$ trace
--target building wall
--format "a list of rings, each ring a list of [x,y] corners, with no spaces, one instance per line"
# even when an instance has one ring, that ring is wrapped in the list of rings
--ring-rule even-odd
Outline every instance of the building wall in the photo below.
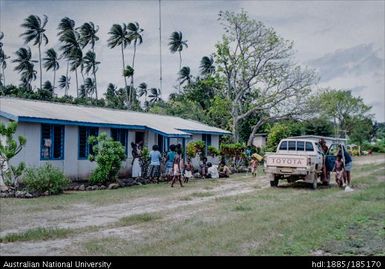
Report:
[[[78,126],[65,126],[64,133],[64,160],[40,160],[41,142],[41,124],[29,123],[19,123],[16,133],[16,137],[21,135],[26,137],[27,141],[26,145],[18,155],[13,158],[11,164],[16,165],[24,160],[27,166],[40,166],[46,163],[50,163],[64,172],[65,175],[71,178],[78,179],[87,179],[94,168],[95,169],[97,163],[87,160],[79,160],[78,154],[79,133]],[[123,164],[119,174],[122,176],[130,176],[131,174],[132,153],[131,142],[135,142],[135,130],[128,130],[127,153],[127,159]],[[157,143],[158,135],[151,131],[145,131],[145,146],[151,149],[153,145]],[[219,146],[219,136],[215,135],[212,135],[212,145],[218,148]],[[110,128],[99,128],[99,133],[106,132],[110,137],[111,133]],[[182,143],[181,139],[170,138],[170,144]],[[193,135],[191,141],[201,140],[201,135]],[[209,156],[207,160],[214,163],[218,163],[218,159]],[[199,168],[199,158],[195,158],[193,161],[193,165]],[[0,117],[1,122],[7,122],[7,119]],[[186,144],[189,142],[187,139]]]

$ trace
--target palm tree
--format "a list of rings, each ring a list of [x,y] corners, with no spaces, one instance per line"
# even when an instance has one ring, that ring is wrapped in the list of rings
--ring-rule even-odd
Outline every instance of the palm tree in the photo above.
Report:
[[[138,22],[134,22],[136,23],[129,23],[127,26],[127,30],[128,30],[127,34],[130,41],[134,43],[134,50],[132,62],[132,66],[133,70],[135,68],[135,64],[136,48],[137,44],[141,44],[143,41],[141,33],[143,32],[143,29],[140,28]],[[134,88],[134,76],[132,76],[131,79],[131,88]]]
[[[48,100],[52,98],[53,94],[53,87],[52,83],[48,80],[44,82],[43,87],[42,89],[38,90],[39,96],[41,101],[42,100]]]
[[[37,62],[36,60],[32,60],[32,56],[31,51],[29,47],[25,48],[20,48],[16,53],[17,58],[11,61],[14,63],[17,63],[17,66],[13,69],[18,72],[21,73],[21,80],[25,86],[26,86],[30,89],[32,88],[31,85],[32,80],[36,80],[36,70],[34,70],[34,64],[32,64]]]
[[[70,77],[62,75],[59,79],[58,81],[59,83],[59,88],[64,89],[65,89],[65,93],[66,97],[68,95],[68,91],[70,83]]]
[[[51,48],[46,51],[46,56],[47,57],[43,58],[44,62],[44,66],[46,69],[48,71],[52,69],[54,74],[53,75],[53,91],[55,88],[56,76],[56,72],[59,68],[60,67],[59,62],[59,58],[54,48]]]
[[[85,72],[88,75],[91,70],[92,70],[94,77],[95,87],[95,91],[96,99],[98,99],[97,89],[96,76],[97,66],[101,63],[97,61],[96,60],[96,56],[95,52],[91,51],[88,51],[84,57],[83,60]]]
[[[160,89],[155,88],[151,88],[150,90],[151,94],[148,96],[152,99],[149,100],[151,104],[153,104],[161,100],[161,93]]]
[[[90,78],[86,78],[84,85],[84,87],[86,91],[86,95],[92,97],[92,96],[95,91],[95,84],[94,80],[93,80]]]
[[[24,36],[26,44],[33,40],[34,40],[33,46],[34,45],[38,45],[39,53],[40,75],[40,88],[42,88],[42,71],[41,50],[41,45],[43,42],[48,43],[48,39],[44,32],[46,31],[44,28],[46,25],[48,21],[48,17],[45,15],[43,15],[43,21],[41,21],[40,17],[39,17],[35,15],[30,15],[30,16],[26,18],[24,22],[21,26],[27,29],[26,30],[26,31],[19,36]]]
[[[144,95],[146,99],[148,92],[148,87],[146,83],[145,82],[141,82],[143,83],[139,84],[138,88],[138,92],[137,93],[139,97],[142,97]]]
[[[200,65],[200,71],[201,75],[210,75],[214,73],[215,71],[214,60],[212,56],[209,57],[205,56],[203,57],[202,57]]]
[[[179,66],[179,70],[181,69],[182,61],[181,52],[183,49],[183,47],[188,47],[187,42],[187,40],[183,40],[182,33],[183,32],[176,32],[176,31],[172,33],[169,39],[170,41],[168,45],[169,45],[170,52],[173,53],[178,52],[179,54],[180,61]]]
[[[114,24],[111,28],[109,33],[111,36],[108,40],[108,46],[111,48],[116,48],[114,47],[119,46],[121,47],[122,59],[122,73],[124,78],[125,86],[125,90],[127,91],[126,102],[127,100],[128,110],[130,107],[130,101],[128,97],[128,88],[126,76],[124,76],[125,65],[124,52],[124,47],[125,49],[129,43],[130,45],[130,40],[127,35],[127,26],[123,22],[123,26],[122,26],[118,24]]]
[[[2,72],[3,73],[0,73],[2,75],[2,79],[1,77],[0,81],[4,87],[6,85],[5,76],[5,70],[7,66],[6,60],[10,58],[10,57],[5,54],[2,47],[3,47],[3,43],[1,42],[2,38],[3,40],[4,34],[3,32],[0,32],[0,64]]]
[[[78,28],[80,33],[80,42],[83,49],[89,44],[91,45],[92,52],[94,55],[94,61],[96,57],[94,47],[95,47],[95,43],[99,40],[99,37],[95,34],[99,31],[99,26],[95,26],[93,22],[88,22],[90,23],[85,23],[80,27]],[[95,87],[96,99],[98,99],[97,89],[96,74],[96,65],[92,65],[93,76],[94,74]]]
[[[188,86],[191,82],[192,75],[191,74],[190,68],[186,66],[184,66],[179,72],[179,78],[178,78],[180,82],[179,86],[180,85],[181,85],[185,82],[187,81]]]
[[[76,83],[77,95],[79,90],[78,83],[78,78],[77,71],[78,67],[81,67],[83,63],[83,53],[80,44],[80,34],[74,30],[69,30],[63,32],[59,39],[60,40],[64,43],[60,48],[62,51],[63,56],[67,59],[68,62],[70,67],[70,71],[75,71],[76,81]]]
[[[95,26],[93,22],[88,22],[90,23],[85,23],[81,26],[78,28],[81,36],[81,42],[82,48],[86,47],[89,43],[91,46],[91,48],[94,53],[95,42],[99,40],[99,37],[95,34],[98,32],[99,28],[99,26]]]

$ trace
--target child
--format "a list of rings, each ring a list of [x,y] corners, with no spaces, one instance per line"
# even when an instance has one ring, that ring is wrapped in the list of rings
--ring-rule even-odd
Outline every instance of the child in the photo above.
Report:
[[[193,166],[192,166],[190,158],[187,161],[187,163],[185,167],[184,176],[184,182],[187,183],[188,183],[189,180],[192,176]]]
[[[219,178],[219,174],[218,171],[217,166],[213,165],[209,162],[210,163],[207,163],[208,168],[207,177],[210,178],[215,179]]]
[[[257,157],[256,159],[253,155],[252,158],[250,162],[250,166],[252,175],[255,177],[257,175],[258,163]]]
[[[175,156],[173,166],[173,175],[174,175],[172,180],[171,187],[173,187],[173,186],[177,179],[179,182],[181,187],[183,187],[181,177],[183,166],[183,162],[182,153],[180,149],[177,149],[177,153]]]
[[[336,183],[337,183],[339,187],[343,187],[343,185],[345,181],[345,173],[344,164],[342,160],[342,155],[338,154],[340,155],[337,155],[337,159],[336,159],[333,171],[335,172],[335,177]]]
[[[154,145],[152,148],[152,150],[149,155],[149,156],[151,160],[148,172],[148,177],[152,183],[153,182],[159,183],[160,172],[160,168],[161,154],[159,150],[159,146],[158,145]]]

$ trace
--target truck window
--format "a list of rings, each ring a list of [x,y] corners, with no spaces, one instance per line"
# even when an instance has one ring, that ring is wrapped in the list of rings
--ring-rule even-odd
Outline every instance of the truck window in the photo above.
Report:
[[[310,142],[306,142],[306,151],[314,151],[314,148],[312,143]]]
[[[304,151],[304,142],[302,141],[297,141],[297,151]]]
[[[296,141],[289,141],[288,146],[288,150],[291,151],[295,151],[296,149]]]
[[[280,150],[287,150],[287,141],[283,141],[280,146],[279,149]]]

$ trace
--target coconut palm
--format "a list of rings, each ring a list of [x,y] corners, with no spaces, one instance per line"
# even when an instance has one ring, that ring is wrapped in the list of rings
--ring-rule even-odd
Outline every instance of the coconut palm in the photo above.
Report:
[[[47,57],[43,58],[44,64],[44,66],[46,69],[48,71],[52,69],[53,71],[53,91],[55,88],[56,76],[56,72],[59,68],[60,67],[59,62],[59,58],[56,52],[53,48],[51,48],[46,51],[46,56]]]
[[[83,60],[85,72],[88,75],[91,70],[92,70],[94,76],[95,88],[95,93],[96,99],[98,99],[97,86],[96,80],[96,76],[97,66],[101,63],[97,61],[96,60],[96,56],[95,52],[89,50],[83,58]]]
[[[86,96],[88,96],[92,97],[92,96],[95,92],[95,84],[94,80],[93,80],[90,78],[86,78],[84,85],[84,87],[86,91]]]
[[[6,55],[2,47],[3,47],[3,44],[1,40],[3,39],[4,35],[4,33],[2,32],[0,32],[0,64],[2,72],[0,74],[2,75],[2,79],[1,77],[0,81],[4,87],[6,83],[5,78],[5,70],[7,66],[7,64],[6,60],[10,58],[10,57]]]
[[[94,53],[95,42],[99,40],[99,37],[95,34],[98,32],[99,28],[99,26],[95,26],[93,22],[87,22],[89,23],[85,23],[81,26],[78,29],[81,36],[81,42],[82,48],[86,47],[89,43],[91,46],[91,48]]]
[[[17,66],[13,69],[18,72],[21,73],[21,82],[22,80],[24,86],[27,86],[28,89],[31,89],[31,82],[36,79],[36,70],[34,70],[34,64],[32,64],[37,62],[36,60],[32,60],[32,56],[31,51],[29,47],[25,48],[20,48],[16,53],[17,58],[11,61],[14,63],[17,63]]]
[[[186,66],[184,66],[179,72],[179,77],[180,85],[181,85],[186,82],[187,82],[188,86],[191,82],[192,77],[190,68]]]
[[[179,71],[181,68],[182,62],[181,51],[182,51],[184,47],[188,48],[187,41],[188,40],[183,40],[182,32],[176,32],[176,31],[172,33],[169,39],[170,40],[168,45],[169,45],[170,52],[173,53],[178,52],[179,54],[180,61],[179,66]]]
[[[205,56],[203,57],[202,57],[200,65],[200,71],[201,75],[210,75],[214,73],[215,71],[214,60],[212,56],[209,57]]]
[[[80,43],[82,47],[83,48],[90,44],[92,50],[94,61],[95,62],[96,57],[94,47],[95,47],[95,43],[99,40],[99,37],[95,34],[99,31],[99,26],[95,26],[93,22],[87,22],[89,23],[84,23],[81,27],[77,28],[79,29],[80,37]],[[98,99],[97,89],[96,74],[96,64],[92,65],[92,71],[94,76],[95,86],[96,99]],[[89,70],[87,73],[88,74]]]
[[[148,101],[152,104],[153,104],[161,100],[161,93],[160,89],[155,88],[151,88],[150,91],[151,94],[149,96],[150,100]]]
[[[44,28],[46,25],[48,21],[48,17],[45,15],[43,15],[43,22],[38,16],[34,15],[30,15],[30,16],[26,18],[24,22],[21,26],[27,29],[26,30],[26,31],[19,36],[24,36],[25,42],[26,44],[30,42],[30,41],[34,41],[33,45],[38,45],[39,54],[40,74],[40,88],[42,88],[42,72],[41,49],[41,45],[43,42],[46,44],[48,43],[48,39],[45,33],[43,32],[47,31]]]
[[[127,100],[128,108],[130,107],[130,101],[128,98],[128,88],[126,76],[124,76],[125,64],[124,54],[124,50],[130,42],[130,39],[128,38],[127,31],[127,25],[123,23],[123,25],[115,24],[111,27],[109,34],[111,35],[109,39],[108,40],[108,46],[111,48],[115,48],[116,46],[120,46],[121,48],[122,60],[122,72],[124,79],[125,85],[125,89],[127,92],[127,97],[126,95]]]
[[[143,41],[141,33],[143,32],[143,29],[140,28],[138,22],[134,22],[136,23],[129,23],[127,26],[127,35],[131,43],[132,42],[133,42],[134,48],[134,50],[132,62],[132,68],[135,68],[135,62],[136,50],[137,44],[141,44]],[[131,88],[134,88],[134,76],[132,76],[131,79]]]
[[[52,83],[48,80],[44,82],[43,87],[43,88],[38,90],[38,92],[40,100],[50,100],[52,98],[53,94],[53,87]]]
[[[69,63],[70,71],[75,71],[76,85],[77,94],[79,89],[78,84],[78,74],[77,72],[78,68],[82,66],[83,60],[83,55],[82,50],[80,44],[80,34],[74,30],[69,30],[63,32],[59,39],[63,42],[63,44],[60,48],[62,51],[63,56],[67,59],[68,63]]]
[[[59,88],[64,89],[65,89],[65,93],[66,97],[68,95],[68,91],[70,83],[70,77],[62,75],[59,79],[58,81],[59,83]]]
[[[142,97],[144,95],[146,99],[148,92],[148,88],[146,83],[145,82],[141,82],[143,83],[139,84],[137,93],[139,97]]]

